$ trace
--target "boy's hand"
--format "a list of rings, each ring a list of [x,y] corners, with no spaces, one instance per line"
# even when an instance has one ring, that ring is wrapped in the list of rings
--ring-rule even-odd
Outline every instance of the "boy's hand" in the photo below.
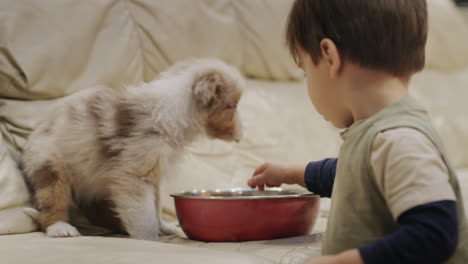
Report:
[[[357,249],[353,249],[344,252],[340,254],[332,256],[323,256],[315,258],[312,258],[306,261],[304,264],[364,264],[364,263],[358,250]]]
[[[263,192],[265,184],[267,187],[277,187],[284,183],[285,183],[286,174],[286,170],[284,166],[277,164],[265,163],[256,169],[251,179],[248,180],[248,185],[253,188],[257,187]]]
[[[264,163],[263,165],[256,169],[251,179],[248,180],[248,185],[254,189],[257,185],[262,192],[265,185],[268,187],[278,187],[282,184],[299,184],[305,187],[304,179],[304,175],[305,165],[292,166],[284,165],[276,163]]]

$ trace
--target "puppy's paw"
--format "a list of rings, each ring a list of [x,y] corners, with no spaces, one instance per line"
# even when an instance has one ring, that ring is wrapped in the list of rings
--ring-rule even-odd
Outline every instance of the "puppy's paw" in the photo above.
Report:
[[[173,235],[177,235],[183,237],[184,237],[184,233],[180,227],[178,225],[171,223],[162,222],[160,226],[160,234],[164,236]]]
[[[63,222],[56,222],[55,224],[48,226],[46,232],[48,237],[75,237],[80,236],[80,234],[77,229],[73,226],[67,223]]]
[[[140,240],[155,241],[159,241],[159,234],[151,232],[152,233],[143,234],[139,234],[131,235],[130,234],[131,238]]]

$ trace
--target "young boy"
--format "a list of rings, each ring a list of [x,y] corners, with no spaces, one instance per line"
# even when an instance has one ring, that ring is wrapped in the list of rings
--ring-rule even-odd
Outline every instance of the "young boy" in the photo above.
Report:
[[[405,263],[443,263],[468,264],[468,230],[459,187],[455,173],[446,156],[440,139],[431,124],[427,113],[408,94],[408,84],[412,75],[423,68],[425,60],[425,46],[427,35],[427,8],[425,0],[296,0],[292,8],[287,25],[287,43],[293,56],[301,69],[305,72],[310,99],[319,113],[338,128],[347,128],[341,135],[343,140],[338,159],[329,159],[300,166],[267,163],[258,168],[248,183],[251,187],[278,186],[283,183],[299,184],[320,195],[332,198],[327,229],[322,248],[323,257],[312,259],[306,263],[364,263],[368,264]]]

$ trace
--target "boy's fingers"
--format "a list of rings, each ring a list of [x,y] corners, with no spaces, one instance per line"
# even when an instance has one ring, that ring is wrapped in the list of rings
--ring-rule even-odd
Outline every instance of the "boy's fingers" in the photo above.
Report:
[[[248,185],[253,188],[257,186],[262,185],[265,183],[264,180],[264,174],[257,174],[248,180]]]
[[[259,189],[260,191],[264,191],[265,186],[262,184],[260,186],[259,184]]]
[[[249,179],[247,183],[249,187],[254,188],[257,186],[255,185],[253,179],[251,179],[253,178]]]
[[[253,175],[254,176],[259,175],[257,174],[263,173],[263,172],[266,168],[268,164],[266,163],[264,163],[264,164],[260,166],[260,167],[256,169]]]

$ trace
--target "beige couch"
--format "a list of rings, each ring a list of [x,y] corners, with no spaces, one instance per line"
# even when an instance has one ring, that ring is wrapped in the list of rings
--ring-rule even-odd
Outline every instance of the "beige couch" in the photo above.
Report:
[[[239,107],[244,122],[245,138],[238,144],[229,144],[217,141],[200,140],[187,148],[182,162],[174,172],[163,179],[163,205],[172,213],[173,205],[169,193],[186,189],[244,187],[254,168],[267,159],[288,162],[306,162],[336,155],[340,142],[337,132],[318,115],[309,103],[301,76],[284,47],[282,38],[284,23],[291,1],[247,0],[109,0],[91,1],[69,0],[2,0],[0,6],[0,235],[1,263],[79,263],[83,262],[154,263],[302,263],[305,258],[319,255],[321,234],[325,229],[328,201],[323,198],[321,215],[311,235],[297,238],[239,243],[203,243],[176,236],[164,237],[162,243],[140,241],[123,238],[89,236],[70,239],[49,239],[39,232],[35,224],[22,210],[29,205],[30,197],[18,166],[23,144],[38,119],[53,102],[59,98],[97,84],[120,85],[152,80],[160,72],[176,61],[189,57],[218,57],[237,67],[251,79]],[[430,30],[426,70],[415,77],[411,85],[412,93],[430,110],[434,123],[444,139],[454,164],[458,169],[463,191],[468,190],[468,128],[466,99],[468,95],[468,27],[450,0],[430,0]],[[89,234],[108,235],[107,231],[88,226],[80,221],[82,229]],[[165,219],[174,221],[169,212]]]

